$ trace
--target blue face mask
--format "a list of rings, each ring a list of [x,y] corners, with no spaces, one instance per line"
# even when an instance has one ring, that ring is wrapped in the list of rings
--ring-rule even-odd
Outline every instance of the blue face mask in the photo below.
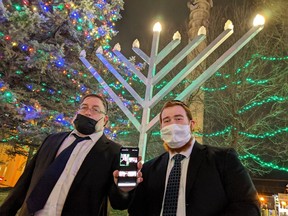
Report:
[[[93,119],[80,114],[77,114],[77,115],[73,123],[74,123],[75,129],[80,133],[85,135],[89,135],[95,132],[96,128],[96,124],[99,122]]]

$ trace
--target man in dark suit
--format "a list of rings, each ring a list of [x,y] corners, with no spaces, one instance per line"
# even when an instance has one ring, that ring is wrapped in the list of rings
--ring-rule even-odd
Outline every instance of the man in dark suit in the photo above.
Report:
[[[116,209],[127,209],[129,200],[126,193],[118,189],[113,178],[113,172],[118,169],[120,145],[106,138],[103,133],[104,127],[108,120],[107,112],[108,108],[107,103],[103,97],[91,93],[83,98],[79,109],[73,121],[75,128],[72,132],[67,132],[49,135],[44,141],[34,157],[29,163],[19,180],[0,208],[0,216],[9,216],[16,215],[17,211],[21,208],[19,215],[35,215],[40,216],[45,215],[51,215],[55,216],[62,215],[76,216],[107,215],[107,199],[109,196],[111,206]],[[80,140],[70,152],[64,165],[62,160],[63,169],[55,181],[55,185],[48,185],[55,180],[50,180],[51,175],[46,175],[55,161],[61,157],[64,158],[63,153],[76,142],[76,138]],[[48,187],[52,187],[46,199],[42,200],[46,193]],[[53,175],[55,171],[52,170],[52,177],[55,179]],[[39,183],[44,181],[44,186]],[[59,168],[59,164],[55,166]]]
[[[239,160],[235,151],[231,148],[223,149],[200,144],[192,137],[191,132],[194,124],[189,107],[180,101],[174,100],[166,103],[160,113],[160,117],[161,137],[164,141],[164,146],[167,152],[145,163],[142,168],[143,182],[138,185],[134,192],[134,198],[128,210],[131,216],[168,216],[240,216],[260,216],[259,203],[256,190],[247,172]]]

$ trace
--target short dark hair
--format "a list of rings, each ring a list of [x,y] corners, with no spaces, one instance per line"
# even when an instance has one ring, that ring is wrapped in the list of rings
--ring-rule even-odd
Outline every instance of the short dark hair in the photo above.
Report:
[[[176,106],[180,106],[184,108],[182,109],[184,109],[189,120],[193,120],[191,111],[187,105],[183,102],[179,100],[172,100],[167,102],[163,105],[163,106],[160,112],[160,123],[162,123],[162,119],[161,117],[164,109],[166,108]]]
[[[107,115],[108,111],[108,104],[105,98],[102,96],[98,94],[88,94],[83,97],[82,98],[80,102],[81,105],[85,99],[89,97],[95,97],[101,100],[103,104],[105,109],[105,112]]]

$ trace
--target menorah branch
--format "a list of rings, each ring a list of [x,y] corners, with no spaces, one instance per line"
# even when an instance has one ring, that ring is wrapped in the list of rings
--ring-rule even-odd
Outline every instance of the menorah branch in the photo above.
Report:
[[[169,92],[174,88],[190,73],[199,65],[217,48],[233,33],[233,29],[229,29],[225,30],[211,43],[194,59],[189,63],[171,80],[152,98],[150,105],[150,107],[152,107],[156,104]]]
[[[90,72],[94,77],[100,84],[104,89],[116,103],[119,107],[124,113],[132,123],[139,132],[140,130],[140,124],[136,118],[134,116],[129,110],[127,107],[125,107],[123,103],[120,99],[108,85],[103,79],[100,75],[87,60],[86,58],[82,57],[80,57],[80,59],[85,66],[87,67]]]
[[[96,55],[107,68],[124,86],[137,101],[140,105],[141,104],[143,103],[143,100],[133,88],[132,88],[114,68],[103,56],[102,54],[96,54]]]
[[[153,85],[155,85],[169,73],[176,65],[180,62],[190,53],[206,38],[206,35],[202,34],[200,35],[199,35],[181,50],[178,54],[161,69],[155,76],[152,81]]]
[[[147,78],[138,70],[136,68],[120,51],[115,50],[113,51],[120,60],[127,65],[128,68],[136,75],[137,75],[140,80],[146,85],[147,85]]]
[[[179,95],[175,98],[178,100],[183,100],[186,98],[193,92],[197,89],[208,79],[221,67],[230,59],[241,49],[254,37],[263,29],[264,25],[261,25],[253,27],[243,36],[232,46],[221,56],[207,69],[195,80]]]

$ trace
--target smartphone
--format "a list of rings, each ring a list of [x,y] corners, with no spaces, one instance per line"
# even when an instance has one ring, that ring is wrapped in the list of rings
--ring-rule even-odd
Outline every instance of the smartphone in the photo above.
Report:
[[[138,160],[139,148],[137,147],[122,147],[120,150],[119,170],[118,183],[116,184],[120,187],[135,187],[137,183],[137,166]]]

